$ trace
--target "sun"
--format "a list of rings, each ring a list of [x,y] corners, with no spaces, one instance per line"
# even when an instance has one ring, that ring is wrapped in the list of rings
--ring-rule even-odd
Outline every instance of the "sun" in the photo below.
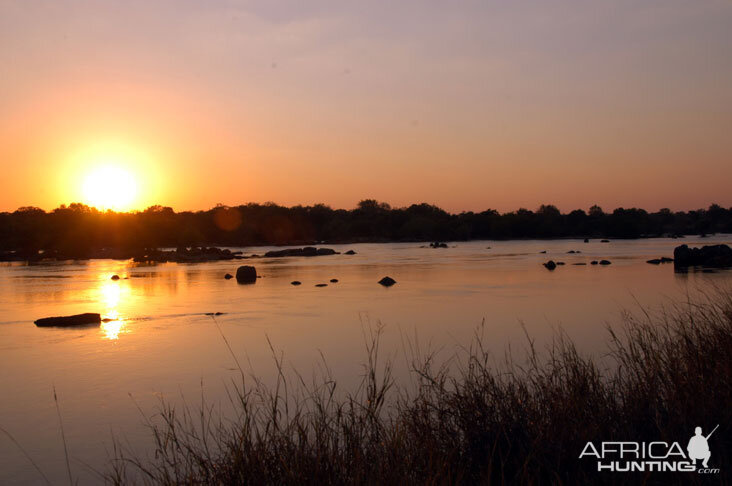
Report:
[[[109,165],[95,168],[85,177],[83,185],[83,192],[86,204],[104,210],[125,211],[131,209],[137,195],[137,183],[131,173],[119,166]]]

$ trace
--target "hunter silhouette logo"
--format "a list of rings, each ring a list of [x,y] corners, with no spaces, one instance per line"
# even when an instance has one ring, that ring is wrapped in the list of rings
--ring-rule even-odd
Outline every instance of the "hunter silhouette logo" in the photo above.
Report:
[[[593,442],[587,442],[578,458],[594,457],[597,461],[597,472],[696,472],[700,474],[716,474],[720,472],[719,468],[709,468],[709,462],[711,455],[709,440],[720,425],[716,425],[708,435],[703,435],[702,427],[696,427],[694,434],[690,439],[686,448],[686,454],[678,442],[655,441],[651,442],[636,442],[626,441],[602,442],[596,446]],[[697,467],[698,460],[702,461],[701,468]]]
[[[720,425],[717,425],[706,437],[702,435],[702,427],[695,427],[695,434],[689,441],[687,448],[688,455],[695,466],[697,460],[703,460],[702,467],[707,469],[709,459],[711,455],[708,443],[708,440]]]

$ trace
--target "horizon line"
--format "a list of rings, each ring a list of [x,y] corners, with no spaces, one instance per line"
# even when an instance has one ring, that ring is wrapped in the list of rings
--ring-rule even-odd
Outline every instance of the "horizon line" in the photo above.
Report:
[[[219,209],[232,209],[249,206],[274,206],[287,209],[302,208],[324,207],[334,211],[353,211],[359,209],[361,204],[365,202],[384,210],[406,210],[414,206],[428,206],[436,208],[450,215],[456,215],[470,213],[480,213],[492,211],[502,215],[525,211],[536,213],[544,209],[556,209],[561,215],[567,215],[577,211],[589,212],[595,207],[599,208],[605,215],[617,210],[642,210],[649,214],[659,213],[666,210],[672,213],[687,213],[695,211],[707,211],[715,206],[725,210],[732,210],[732,207],[727,208],[720,204],[713,202],[706,207],[702,207],[682,210],[672,210],[668,207],[662,207],[654,211],[650,211],[644,208],[636,206],[618,206],[608,212],[598,204],[592,204],[587,209],[577,208],[563,212],[553,203],[543,203],[534,209],[521,206],[513,210],[503,211],[489,207],[479,210],[449,211],[436,204],[423,201],[403,206],[394,206],[387,202],[368,198],[362,200],[353,207],[349,208],[336,208],[323,202],[310,204],[296,204],[288,206],[271,201],[261,202],[250,201],[245,203],[230,205],[219,203],[207,209],[178,209],[161,204],[153,204],[142,209],[116,210],[109,208],[101,208],[80,202],[63,203],[52,209],[45,209],[34,205],[21,206],[13,210],[2,210],[0,213],[9,214],[25,211],[40,210],[47,214],[59,210],[79,208],[88,209],[103,214],[135,214],[144,213],[154,209],[163,210],[171,210],[174,214],[187,213],[203,213]]]

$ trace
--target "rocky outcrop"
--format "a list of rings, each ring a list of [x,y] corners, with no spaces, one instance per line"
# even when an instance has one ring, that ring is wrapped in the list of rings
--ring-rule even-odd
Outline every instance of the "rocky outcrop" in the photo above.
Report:
[[[675,268],[687,268],[693,266],[700,266],[712,268],[721,268],[732,267],[732,248],[724,244],[704,246],[700,248],[691,248],[685,244],[674,248],[674,264]]]
[[[257,275],[255,267],[246,265],[238,267],[236,274],[236,279],[238,283],[255,283],[257,279]]]
[[[280,250],[267,251],[264,256],[269,258],[278,257],[301,256],[306,257],[339,254],[335,250],[328,248],[303,247],[305,248],[296,248]]]
[[[192,247],[190,248],[180,247],[175,250],[168,251],[153,249],[147,249],[140,252],[133,257],[135,262],[154,262],[159,263],[166,262],[189,263],[197,263],[211,261],[230,260],[243,258],[240,251],[234,252],[228,249],[222,249],[215,247]]]
[[[35,325],[39,327],[68,327],[83,326],[100,325],[102,321],[100,313],[84,313],[75,315],[43,318],[34,321]]]

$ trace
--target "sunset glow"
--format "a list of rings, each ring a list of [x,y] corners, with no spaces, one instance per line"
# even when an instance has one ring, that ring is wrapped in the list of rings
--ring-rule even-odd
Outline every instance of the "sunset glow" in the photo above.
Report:
[[[86,176],[83,184],[84,202],[99,209],[104,210],[126,211],[131,209],[136,198],[137,192],[137,184],[133,176],[123,168],[115,166],[101,166]]]
[[[448,7],[439,2],[399,5],[375,2],[172,2],[81,2],[77,5],[31,0],[0,5],[0,59],[12,75],[0,76],[0,153],[8,186],[0,194],[0,211],[33,204],[46,210],[81,200],[71,176],[83,179],[93,168],[66,170],[67,159],[85,165],[97,159],[76,153],[122,154],[134,160],[124,168],[136,178],[137,197],[126,191],[107,199],[107,184],[81,196],[92,204],[139,209],[158,204],[180,211],[271,201],[287,206],[324,203],[336,208],[352,208],[365,197],[400,207],[424,201],[454,212],[492,208],[503,212],[552,204],[565,211],[593,206],[684,210],[732,204],[729,123],[732,66],[729,45],[732,10],[728,2],[556,2],[467,2]],[[704,174],[704,191],[692,182]],[[150,180],[148,169],[159,173]]]

